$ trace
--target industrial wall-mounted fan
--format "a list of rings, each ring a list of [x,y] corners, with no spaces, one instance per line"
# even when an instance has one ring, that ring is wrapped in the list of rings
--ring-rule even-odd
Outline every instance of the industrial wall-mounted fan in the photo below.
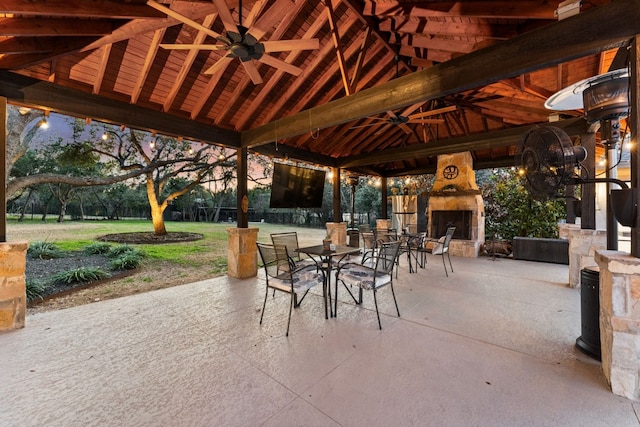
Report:
[[[296,76],[301,75],[302,69],[275,57],[268,55],[268,53],[298,50],[311,50],[320,48],[318,38],[308,39],[259,41],[266,33],[265,28],[271,27],[278,19],[283,12],[273,5],[259,20],[248,27],[243,26],[242,17],[242,1],[240,0],[238,6],[239,23],[236,24],[224,0],[212,0],[218,11],[218,15],[226,31],[226,35],[221,35],[174,11],[153,1],[149,0],[148,4],[183,23],[192,27],[216,39],[218,43],[214,44],[197,43],[193,44],[161,44],[161,48],[172,49],[189,50],[193,49],[223,51],[228,52],[203,73],[212,75],[222,70],[234,59],[239,59],[241,64],[254,84],[261,84],[263,80],[257,68],[253,62],[255,60]]]
[[[574,172],[576,165],[586,158],[586,150],[580,146],[573,146],[572,141],[566,133],[557,127],[545,126],[532,129],[523,136],[522,141],[521,170],[524,174],[525,186],[534,198],[542,200],[556,197],[563,186],[575,182],[579,179]]]

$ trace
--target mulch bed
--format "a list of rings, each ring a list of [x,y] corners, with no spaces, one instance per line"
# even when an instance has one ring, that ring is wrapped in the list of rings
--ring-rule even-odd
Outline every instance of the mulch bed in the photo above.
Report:
[[[152,232],[138,232],[134,233],[123,233],[109,234],[98,238],[98,240],[108,242],[116,242],[122,244],[151,244],[174,243],[193,241],[199,240],[203,238],[203,235],[198,233],[180,232],[169,232],[164,235],[156,235]]]

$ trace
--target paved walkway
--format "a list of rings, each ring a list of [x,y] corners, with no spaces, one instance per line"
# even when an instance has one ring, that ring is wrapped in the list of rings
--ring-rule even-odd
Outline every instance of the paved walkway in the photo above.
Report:
[[[0,426],[449,426],[638,426],[638,404],[610,393],[598,363],[574,350],[574,341],[580,334],[579,290],[567,288],[568,266],[521,261],[453,258],[455,272],[446,279],[440,258],[430,255],[428,267],[410,275],[404,259],[396,286],[402,318],[396,318],[388,289],[380,291],[383,331],[378,330],[370,293],[361,307],[348,302],[346,292],[340,292],[339,318],[324,320],[320,294],[310,295],[292,316],[290,337],[285,337],[287,300],[283,294],[268,300],[264,324],[258,325],[264,289],[262,279],[238,280],[220,278],[69,309],[27,316],[26,329],[0,334]]]

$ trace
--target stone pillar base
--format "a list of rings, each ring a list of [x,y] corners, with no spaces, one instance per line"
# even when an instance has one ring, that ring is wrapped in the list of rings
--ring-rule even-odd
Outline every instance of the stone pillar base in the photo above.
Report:
[[[345,222],[335,223],[331,222],[326,223],[327,234],[331,235],[331,240],[333,244],[342,245],[346,245],[347,239],[346,240],[347,234],[346,232],[347,228],[347,223]]]
[[[392,220],[390,219],[377,219],[376,222],[376,228],[380,230],[384,230],[391,229],[392,227]]]
[[[580,225],[570,224],[562,224],[558,226],[559,228],[559,234],[566,237],[569,241],[569,286],[573,288],[580,288],[581,272],[585,267],[596,266],[595,257],[596,250],[602,250],[606,249],[606,230],[601,230],[581,229]]]
[[[22,242],[6,243],[0,243],[0,331],[12,330],[25,327],[26,305],[26,283],[25,279],[26,261],[26,254],[28,247],[28,242]]]
[[[228,228],[228,276],[241,279],[253,277],[257,275],[257,243],[258,228]]]
[[[595,260],[600,268],[599,278],[600,282],[600,335],[602,358],[602,370],[614,394],[638,401],[640,396],[640,258],[636,258],[625,252],[602,250],[597,250]]]

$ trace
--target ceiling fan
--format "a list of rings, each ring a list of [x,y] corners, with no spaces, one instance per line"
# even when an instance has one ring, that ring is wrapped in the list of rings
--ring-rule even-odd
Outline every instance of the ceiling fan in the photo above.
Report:
[[[319,38],[289,40],[259,41],[267,32],[261,28],[261,23],[269,23],[269,27],[282,15],[282,11],[273,6],[264,14],[259,23],[254,23],[248,28],[242,25],[242,1],[238,1],[238,25],[234,21],[232,15],[226,4],[225,0],[212,0],[226,31],[226,35],[221,35],[174,11],[150,0],[149,5],[186,24],[206,33],[216,39],[220,43],[212,44],[160,44],[161,48],[188,50],[192,49],[226,51],[225,55],[204,72],[204,74],[214,74],[222,70],[237,57],[254,84],[261,84],[263,80],[253,60],[255,60],[296,76],[301,75],[302,69],[270,55],[267,53],[298,50],[311,50],[319,48]]]
[[[352,129],[379,125],[384,124],[390,124],[399,126],[408,134],[412,132],[412,129],[406,123],[433,124],[438,124],[446,122],[443,118],[435,118],[431,117],[448,112],[454,111],[458,108],[455,106],[449,106],[411,114],[421,104],[416,104],[408,108],[399,114],[392,111],[387,111],[386,113],[389,117],[374,117],[370,118],[373,122],[368,124],[353,126]]]

